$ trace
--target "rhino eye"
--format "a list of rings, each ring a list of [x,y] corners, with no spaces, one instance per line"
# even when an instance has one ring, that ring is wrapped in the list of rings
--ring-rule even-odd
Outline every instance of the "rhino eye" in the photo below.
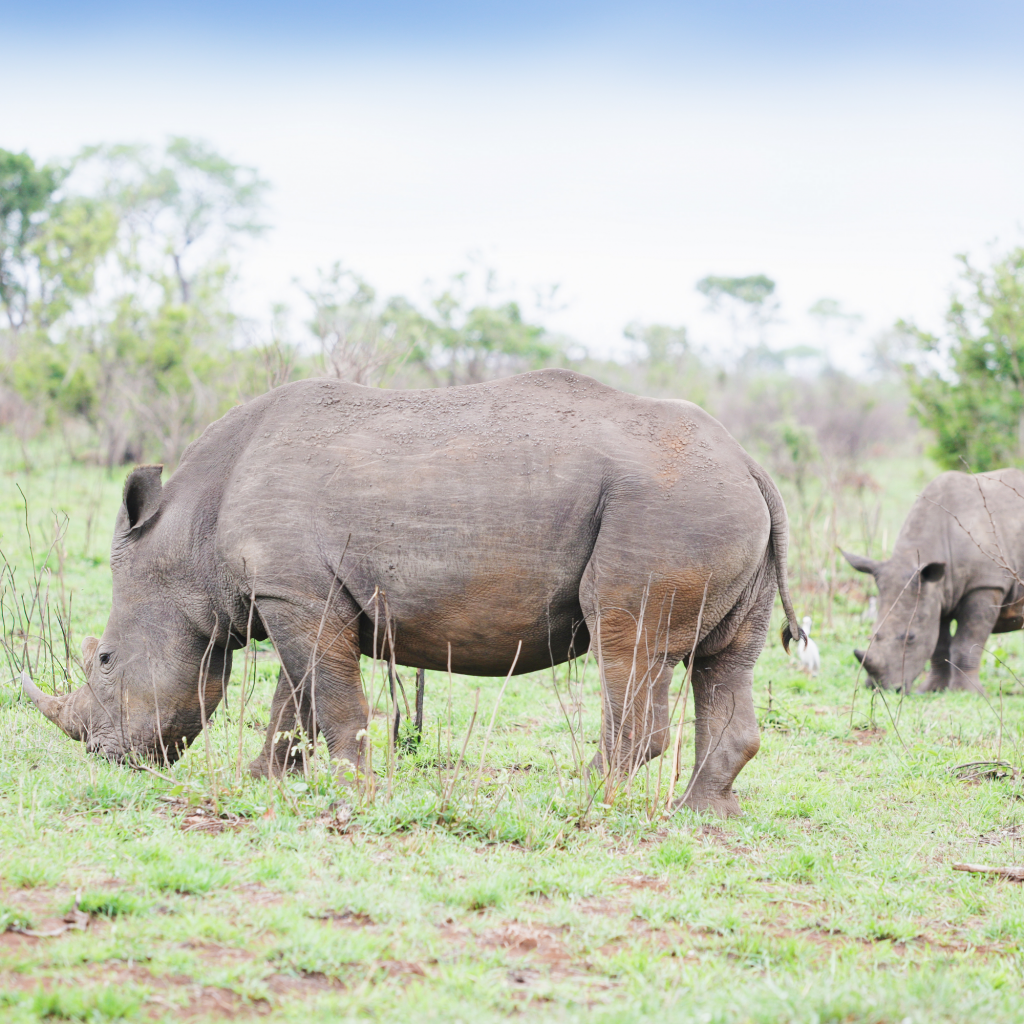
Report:
[[[102,665],[108,664],[110,660],[110,652],[103,652],[99,654],[99,660]]]

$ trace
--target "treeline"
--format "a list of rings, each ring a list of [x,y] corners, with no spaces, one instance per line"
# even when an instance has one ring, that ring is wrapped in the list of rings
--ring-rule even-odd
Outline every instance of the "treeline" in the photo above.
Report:
[[[733,343],[727,360],[694,344],[681,326],[636,323],[625,327],[626,356],[618,360],[595,360],[580,344],[551,333],[501,293],[484,269],[457,276],[419,307],[402,296],[380,297],[369,283],[339,264],[300,286],[304,304],[297,336],[291,312],[278,306],[264,324],[240,318],[232,302],[242,244],[268,230],[263,218],[267,185],[254,169],[234,164],[198,141],[175,137],[160,151],[138,146],[94,146],[63,165],[39,165],[28,155],[0,150],[0,421],[24,442],[43,430],[59,434],[72,457],[115,466],[144,459],[176,463],[187,443],[231,405],[300,376],[328,375],[372,386],[423,387],[473,383],[541,366],[568,365],[635,393],[691,399],[719,417],[744,445],[803,494],[811,480],[856,481],[862,459],[913,445],[918,428],[907,416],[908,406],[936,437],[935,455],[946,465],[965,457],[975,469],[1020,460],[1024,447],[1024,364],[1019,327],[1024,321],[1024,256],[1017,251],[986,274],[967,266],[973,299],[950,308],[950,337],[937,339],[903,323],[879,354],[879,371],[869,383],[840,372],[810,346],[773,350],[764,341],[777,307],[774,282],[763,275],[741,278],[707,276],[695,286],[728,323]],[[809,310],[823,325],[855,320],[826,298]]]
[[[422,310],[400,296],[380,301],[369,284],[338,264],[302,288],[306,305],[302,335],[291,338],[284,309],[278,307],[265,325],[251,323],[234,312],[232,298],[241,243],[267,230],[261,218],[267,185],[253,169],[235,165],[200,143],[176,137],[160,153],[138,146],[94,147],[63,166],[36,164],[29,155],[0,151],[0,420],[24,441],[45,428],[60,431],[73,457],[95,459],[111,467],[145,458],[175,463],[188,442],[229,406],[297,377],[325,374],[370,385],[438,386],[477,382],[529,368],[570,363],[569,345],[524,318],[517,303],[489,301],[493,290],[484,286],[485,301],[470,303],[466,274],[455,278]]]

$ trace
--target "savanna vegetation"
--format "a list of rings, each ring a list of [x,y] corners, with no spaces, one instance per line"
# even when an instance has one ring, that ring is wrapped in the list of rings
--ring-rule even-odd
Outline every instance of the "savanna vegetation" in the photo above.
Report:
[[[241,242],[262,231],[265,182],[195,142],[174,139],[160,154],[133,147],[93,148],[61,168],[0,152],[0,301],[4,318],[0,450],[0,607],[3,677],[0,700],[0,1007],[9,1021],[295,1019],[791,1022],[1018,1021],[1023,1017],[1024,888],[1002,877],[953,871],[956,862],[1020,863],[1024,711],[1020,633],[994,636],[981,671],[987,695],[904,696],[865,689],[851,650],[868,632],[866,582],[837,558],[837,546],[884,557],[918,489],[961,455],[975,470],[1019,461],[1020,254],[967,276],[971,298],[954,303],[945,339],[903,328],[880,347],[876,375],[863,381],[836,371],[809,346],[769,347],[776,286],[768,277],[706,277],[697,287],[728,322],[734,345],[729,361],[700,347],[679,325],[628,324],[621,360],[596,360],[571,340],[553,336],[481,270],[449,282],[426,309],[375,290],[339,264],[302,286],[305,308],[252,324],[232,311],[232,283]],[[269,783],[245,774],[266,729],[278,664],[265,643],[237,657],[226,700],[201,738],[174,767],[126,769],[84,753],[18,697],[22,669],[56,693],[81,685],[80,640],[102,631],[110,600],[109,539],[126,463],[161,459],[173,466],[190,439],[226,407],[300,375],[327,374],[378,386],[446,386],[550,364],[569,365],[631,391],[696,400],[717,415],[777,477],[791,515],[791,572],[798,615],[812,615],[823,668],[811,679],[780,648],[778,614],[754,677],[763,748],[737,780],[745,817],[722,822],[669,808],[675,785],[671,752],[620,786],[589,781],[582,767],[597,747],[600,687],[593,659],[510,680],[428,675],[425,734],[389,742],[392,707],[381,664],[364,661],[375,775],[350,791],[337,785],[319,748],[304,775]],[[693,736],[683,667],[671,688],[681,764],[692,761]],[[824,330],[845,331],[850,317],[827,298],[814,307]],[[407,718],[411,671],[395,700]]]

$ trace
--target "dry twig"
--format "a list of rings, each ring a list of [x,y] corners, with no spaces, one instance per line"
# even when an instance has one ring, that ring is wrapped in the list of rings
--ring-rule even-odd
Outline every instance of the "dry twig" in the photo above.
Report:
[[[952,869],[958,871],[995,875],[1014,881],[1024,881],[1024,865],[1013,865],[1000,867],[966,863],[953,863]]]

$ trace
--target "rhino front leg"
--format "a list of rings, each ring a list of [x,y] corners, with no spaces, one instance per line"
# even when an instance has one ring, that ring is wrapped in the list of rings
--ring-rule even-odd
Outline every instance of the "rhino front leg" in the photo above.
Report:
[[[984,647],[998,619],[1003,596],[1000,591],[993,589],[971,591],[961,601],[956,611],[957,629],[951,642],[950,659],[950,689],[979,693],[984,692],[979,680],[979,669]]]
[[[282,673],[272,707],[272,716],[262,754],[249,766],[253,775],[264,775],[302,766],[302,740],[294,734],[300,724],[308,741],[321,732],[327,744],[329,756],[339,776],[361,771],[364,765],[368,708],[363,691],[359,664],[358,609],[344,609],[324,615],[322,606],[306,608],[278,600],[259,603],[260,614],[282,660]]]
[[[288,772],[301,772],[307,763],[316,731],[309,688],[291,677],[282,665],[271,707],[270,721],[263,749],[258,757],[249,764],[249,772],[256,777],[276,777]]]
[[[949,687],[951,672],[951,617],[942,617],[940,621],[938,641],[931,657],[929,674],[918,692],[944,691]]]

